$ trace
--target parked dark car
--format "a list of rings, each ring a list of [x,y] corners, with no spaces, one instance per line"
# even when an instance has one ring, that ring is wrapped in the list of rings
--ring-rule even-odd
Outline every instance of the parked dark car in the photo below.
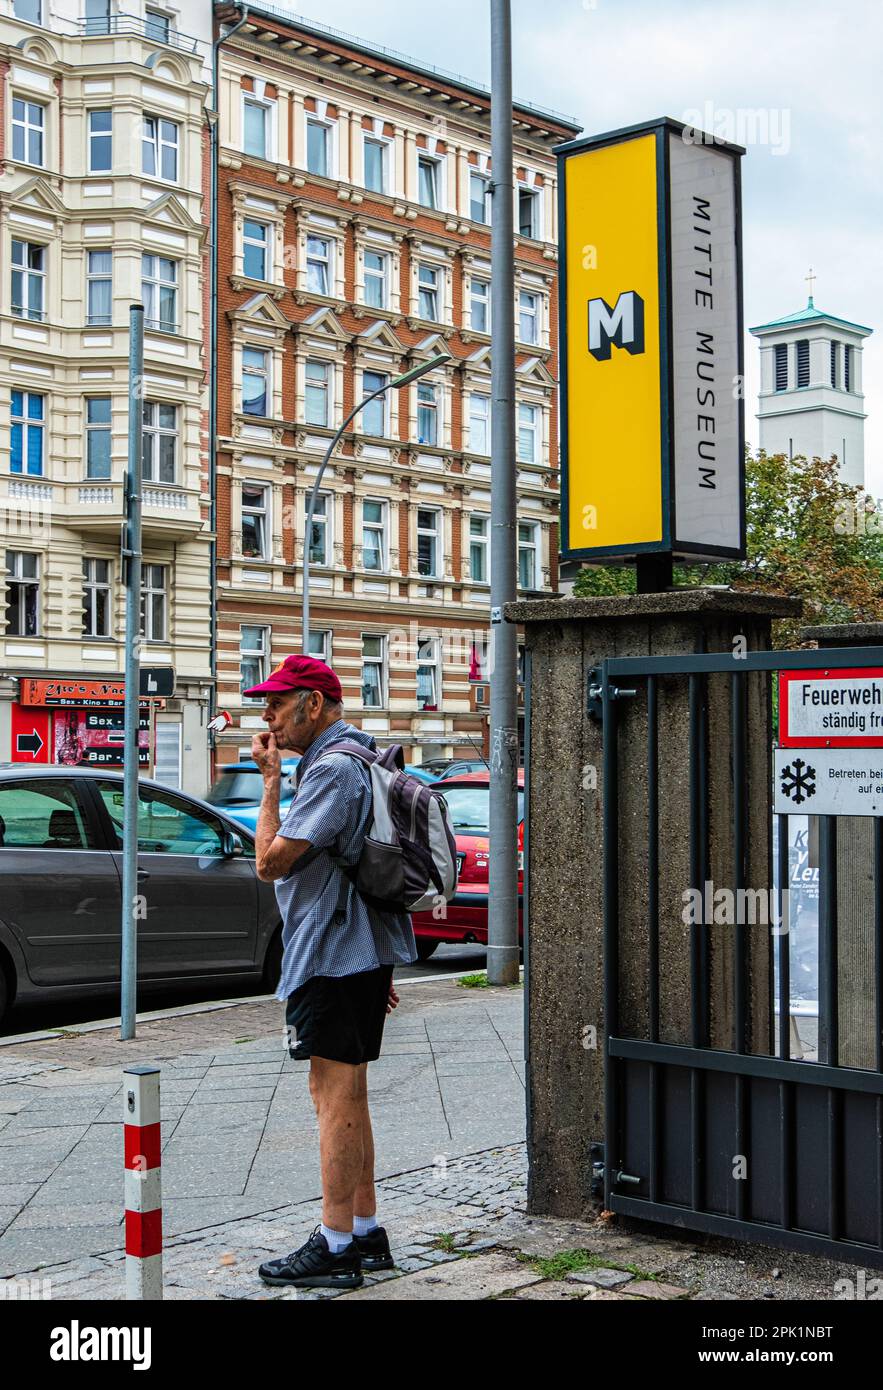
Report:
[[[83,768],[0,766],[0,1019],[11,1004],[83,997],[114,989],[120,978],[123,773]],[[138,987],[240,980],[275,989],[281,962],[281,924],[272,883],[261,883],[254,870],[254,836],[217,808],[177,790],[144,780],[139,783],[138,885],[144,917],[138,920]]]

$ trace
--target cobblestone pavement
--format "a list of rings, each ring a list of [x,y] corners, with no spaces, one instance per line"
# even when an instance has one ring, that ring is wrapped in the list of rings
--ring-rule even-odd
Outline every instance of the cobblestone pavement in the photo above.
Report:
[[[832,1299],[837,1278],[856,1278],[856,1268],[760,1247],[696,1238],[681,1240],[603,1220],[591,1224],[525,1215],[526,1153],[519,1142],[388,1177],[378,1184],[378,1215],[390,1233],[396,1269],[366,1276],[362,1288],[352,1291],[282,1289],[263,1285],[256,1273],[259,1263],[301,1245],[320,1218],[320,1201],[300,1202],[171,1238],[163,1251],[165,1299],[302,1300],[472,1300],[493,1298],[543,1300],[683,1300]],[[52,1265],[20,1276],[36,1295],[57,1300],[122,1300],[124,1296],[124,1256],[116,1251]]]
[[[164,1231],[172,1237],[314,1198],[321,1191],[316,1120],[307,1085],[308,1062],[292,1062],[283,1044],[281,1004],[270,999],[139,1024],[137,1040],[121,1043],[116,1030],[60,1034],[48,1040],[11,1043],[0,1051],[0,1278],[41,1265],[121,1249],[123,1232],[122,1067],[150,1060],[161,1066]],[[519,989],[463,990],[455,980],[403,984],[398,1007],[388,1018],[381,1058],[369,1066],[369,1089],[380,1177],[524,1138],[524,1094],[522,1047],[523,992]]]

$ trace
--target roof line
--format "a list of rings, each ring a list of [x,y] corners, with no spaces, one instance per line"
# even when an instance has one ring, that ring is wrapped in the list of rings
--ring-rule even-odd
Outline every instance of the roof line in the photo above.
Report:
[[[489,100],[491,92],[473,80],[436,65],[419,62],[403,52],[378,44],[373,44],[318,21],[311,20],[264,0],[253,3],[248,0],[249,13],[277,19],[315,35],[336,39],[369,56],[383,57],[406,67],[416,74],[443,79],[456,85],[461,89]],[[531,103],[513,100],[513,109],[552,120],[578,132],[583,129],[575,117]],[[231,6],[240,8],[244,0],[230,0]]]

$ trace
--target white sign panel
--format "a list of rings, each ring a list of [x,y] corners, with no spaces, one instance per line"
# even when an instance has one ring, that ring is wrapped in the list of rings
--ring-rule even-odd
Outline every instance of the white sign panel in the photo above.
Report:
[[[742,548],[742,382],[737,189],[738,163],[729,153],[700,141],[700,133],[687,128],[682,134],[669,133],[671,220],[672,353],[673,357],[675,542],[702,548]]]
[[[883,750],[863,749],[781,748],[775,751],[774,809],[777,814],[799,813],[813,815],[883,816]]]
[[[781,672],[779,685],[780,741],[784,746],[837,747],[883,746],[883,668],[850,668],[840,670]]]

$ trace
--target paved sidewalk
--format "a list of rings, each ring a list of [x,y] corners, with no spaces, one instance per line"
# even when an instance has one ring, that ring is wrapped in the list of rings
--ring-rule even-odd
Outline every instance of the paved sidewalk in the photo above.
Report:
[[[139,1025],[136,1041],[122,1044],[115,1032],[72,1034],[0,1049],[0,1276],[123,1248],[122,1067],[141,1060],[161,1064],[164,1226],[166,1238],[316,1198],[320,1191],[317,1127],[307,1084],[308,1062],[292,1062],[283,1045],[283,1006],[271,1000]],[[399,1006],[388,1018],[382,1057],[368,1068],[379,1175],[443,1164],[458,1155],[523,1138],[522,989],[464,989],[452,980],[402,985]]]

